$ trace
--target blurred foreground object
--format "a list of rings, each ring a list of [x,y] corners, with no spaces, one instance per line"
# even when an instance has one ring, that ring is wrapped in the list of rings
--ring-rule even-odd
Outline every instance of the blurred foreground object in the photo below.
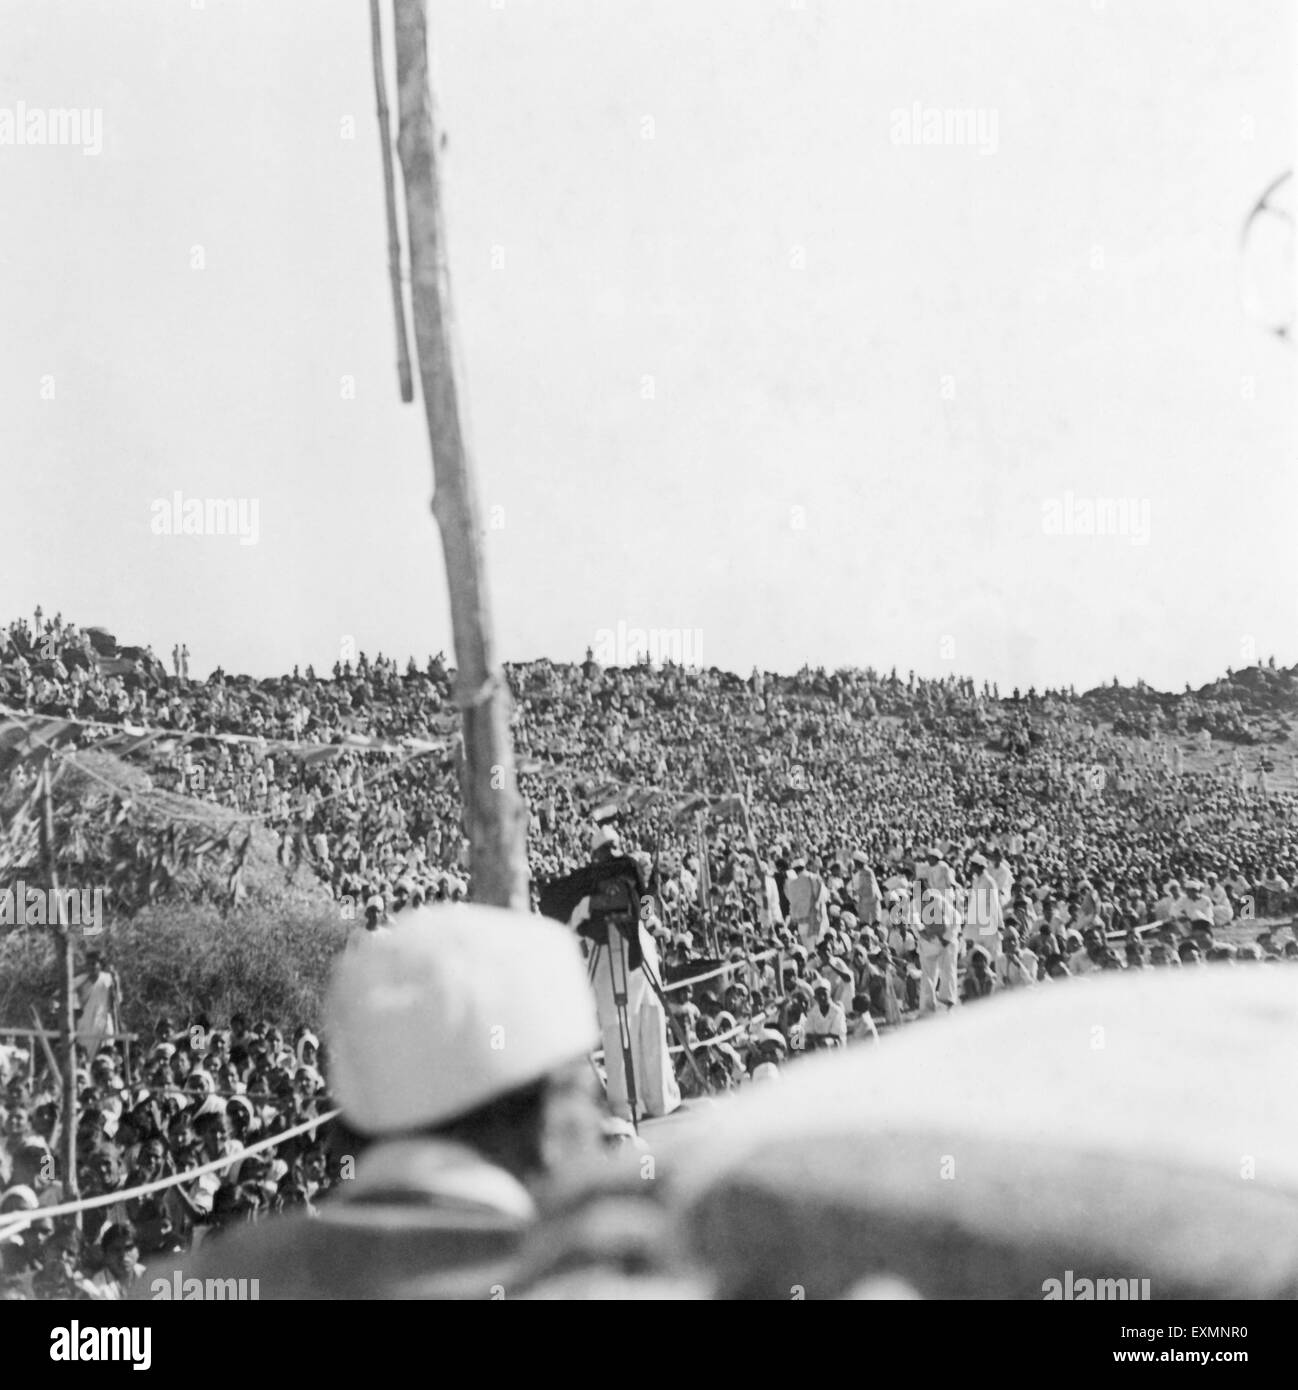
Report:
[[[1148,1280],[1150,1298],[1294,1298],[1298,1289],[1298,994],[1289,969],[1239,968],[1089,979],[1084,985],[1007,995],[907,1031],[888,1045],[805,1061],[776,1088],[758,1088],[718,1110],[708,1131],[679,1154],[682,1229],[698,1261],[716,1277],[719,1297],[843,1297],[866,1280],[890,1280],[924,1298],[1044,1298],[1052,1280]]]
[[[261,1298],[499,1297],[504,1275],[536,1215],[531,1187],[601,1147],[601,1120],[586,1056],[596,1036],[596,1013],[573,935],[546,922],[491,907],[460,904],[400,913],[390,931],[362,937],[338,961],[330,990],[326,1026],[333,1086],[355,1144],[334,1145],[334,1162],[353,1160],[335,1199],[321,1205],[318,1217],[284,1217],[230,1231],[204,1244],[189,1273],[198,1277],[257,1279]]]

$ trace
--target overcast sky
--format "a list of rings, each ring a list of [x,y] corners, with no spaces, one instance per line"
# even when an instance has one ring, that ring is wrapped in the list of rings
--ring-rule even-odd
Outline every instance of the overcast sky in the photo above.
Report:
[[[1174,689],[1263,655],[1298,661],[1298,589],[1292,566],[1298,499],[1295,358],[1241,309],[1239,228],[1259,192],[1295,158],[1295,6],[1267,0],[1063,0],[1052,5],[850,0],[434,0],[431,7],[453,281],[501,658],[578,659],[603,628],[685,629],[705,663],[741,670],[872,664],[1038,685],[1141,677]],[[331,666],[348,635],[372,654],[450,650],[448,609],[422,409],[398,401],[366,5],[362,3],[9,0],[0,19],[0,322],[1,618],[44,608],[165,650],[187,640],[196,672]],[[256,501],[257,540],[154,534],[154,502],[176,494]],[[22,104],[101,112],[100,149],[2,142]],[[1073,535],[1097,501],[1120,534]]]

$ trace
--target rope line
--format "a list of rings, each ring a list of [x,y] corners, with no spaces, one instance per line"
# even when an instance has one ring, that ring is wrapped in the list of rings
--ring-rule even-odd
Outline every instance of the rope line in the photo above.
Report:
[[[179,741],[183,744],[201,740],[210,740],[267,749],[279,749],[301,754],[324,750],[392,753],[416,750],[421,752],[442,751],[451,746],[451,739],[437,741],[408,735],[404,741],[376,740],[364,734],[346,734],[340,742],[309,742],[267,736],[168,728],[160,726],[126,724],[62,714],[44,714],[0,705],[0,715],[24,724],[28,721],[71,724],[92,730],[123,734],[133,738],[154,738]]]
[[[750,958],[746,957],[741,960],[731,960],[711,971],[664,986],[663,993],[670,993],[716,977],[728,972],[747,967],[750,963]],[[751,957],[751,964],[755,964],[780,954],[776,949],[771,948]]]
[[[228,1168],[248,1157],[281,1144],[329,1121],[341,1112],[335,1109],[283,1132],[243,1148],[239,1152],[131,1189],[125,1189],[48,1207],[39,1207],[32,1211],[6,1213],[0,1217],[0,1242],[24,1229],[35,1221],[49,1219],[130,1200],[189,1182],[206,1174]]]

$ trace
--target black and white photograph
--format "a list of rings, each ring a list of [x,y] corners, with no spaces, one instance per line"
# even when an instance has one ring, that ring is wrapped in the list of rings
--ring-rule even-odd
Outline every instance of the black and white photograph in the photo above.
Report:
[[[431,1329],[415,1302],[887,1302],[883,1366],[1012,1344],[1077,1366],[1253,1364],[1289,1339],[1274,1306],[1298,1298],[1298,279],[1298,3],[1282,0],[0,0],[0,1290],[7,1361],[189,1372],[200,1337],[222,1361],[247,1337],[268,1375],[330,1368],[340,1342],[308,1304],[361,1302],[373,1370]],[[925,1335],[929,1302],[951,1306],[947,1338]]]

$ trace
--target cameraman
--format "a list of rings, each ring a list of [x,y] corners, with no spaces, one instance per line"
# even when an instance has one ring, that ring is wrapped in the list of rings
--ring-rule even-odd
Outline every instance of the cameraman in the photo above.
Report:
[[[579,871],[566,882],[582,882],[584,893],[566,921],[591,943],[591,975],[603,1045],[609,1109],[614,1116],[627,1120],[667,1115],[679,1107],[681,1096],[667,1042],[667,1015],[659,993],[660,968],[655,942],[639,921],[639,902],[646,874],[633,860],[620,858],[621,840],[615,827],[598,826],[592,844],[592,868],[608,867],[607,875]],[[606,924],[599,919],[603,909],[591,905],[616,896],[612,890],[620,875],[616,866],[625,866],[626,877],[637,879],[634,894],[628,882],[627,912],[612,914]],[[629,1042],[637,1114],[633,1115],[624,1051]],[[623,1012],[629,1038],[623,1037]]]

